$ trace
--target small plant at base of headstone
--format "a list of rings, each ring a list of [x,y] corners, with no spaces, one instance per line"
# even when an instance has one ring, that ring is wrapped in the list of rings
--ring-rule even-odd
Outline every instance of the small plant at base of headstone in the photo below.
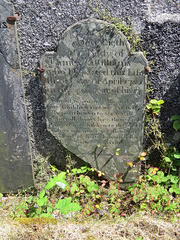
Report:
[[[106,180],[96,181],[91,179],[88,174],[96,170],[85,166],[79,169],[75,168],[71,171],[58,173],[56,168],[54,168],[55,175],[51,178],[44,189],[36,196],[30,196],[27,200],[27,197],[22,199],[20,203],[16,207],[12,216],[13,217],[52,217],[59,218],[60,216],[69,217],[75,216],[75,212],[78,217],[86,217],[90,215],[103,216],[111,215],[113,217],[119,217],[117,216],[125,217],[139,211],[151,211],[155,213],[164,212],[171,215],[179,211],[180,209],[180,205],[177,199],[180,193],[177,183],[178,183],[178,176],[166,175],[157,168],[150,167],[145,176],[141,175],[136,183],[127,190],[121,190],[121,183],[117,175],[117,180]]]
[[[147,150],[147,152],[149,152],[153,149],[157,149],[161,155],[162,161],[164,157],[166,152],[165,141],[164,143],[163,135],[161,131],[161,129],[159,121],[159,116],[162,105],[165,102],[162,100],[158,100],[154,99],[150,100],[148,95],[147,93],[147,97],[149,101],[150,102],[146,104],[146,113],[145,124],[146,122],[145,129],[145,134],[150,140],[152,144]]]
[[[165,103],[164,102],[163,100],[158,100],[154,99],[150,100],[148,96],[149,102],[146,106],[147,111],[146,118],[147,127],[145,128],[145,132],[148,137],[150,138],[154,148],[158,149],[161,155],[161,164],[160,166],[164,171],[168,175],[172,177],[174,176],[178,176],[178,173],[179,175],[179,183],[180,181],[180,154],[178,150],[174,147],[167,148],[165,145],[165,142],[163,138],[163,134],[161,133],[159,121],[158,117],[160,113],[161,107],[161,105]],[[174,121],[173,124],[173,128],[177,131],[180,127],[180,120],[179,116],[175,115],[170,118]],[[178,167],[179,168],[179,174],[178,172]]]
[[[156,212],[178,212],[180,208],[178,201],[176,203],[176,200],[175,195],[177,198],[180,193],[180,191],[177,184],[178,182],[178,177],[169,175],[165,176],[164,173],[157,168],[150,168],[146,176],[140,178],[138,183],[131,187],[129,189],[133,197],[133,201],[136,203],[136,207],[143,211],[146,210],[152,210]]]

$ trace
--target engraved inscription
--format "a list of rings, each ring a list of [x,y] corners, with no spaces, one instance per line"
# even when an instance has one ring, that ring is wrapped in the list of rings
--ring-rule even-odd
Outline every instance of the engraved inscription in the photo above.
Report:
[[[41,60],[41,66],[46,69],[43,77],[45,98],[47,126],[49,131],[68,149],[84,160],[89,162],[94,166],[105,172],[108,177],[113,177],[114,173],[127,171],[125,165],[127,159],[131,160],[135,158],[141,150],[143,131],[143,109],[145,93],[145,74],[144,69],[147,64],[146,60],[141,53],[131,54],[127,40],[122,33],[117,33],[103,21],[92,19],[77,23],[66,31],[59,45],[57,53],[46,53]],[[100,144],[102,148],[107,148],[109,152],[113,153],[120,147],[120,159],[113,158],[110,154],[104,151],[102,153],[96,146]],[[133,179],[132,174],[129,174],[127,179]]]

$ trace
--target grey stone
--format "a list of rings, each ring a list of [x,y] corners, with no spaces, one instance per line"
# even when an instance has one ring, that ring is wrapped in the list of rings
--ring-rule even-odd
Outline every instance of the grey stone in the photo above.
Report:
[[[100,20],[92,19],[88,19],[77,23],[67,29],[60,42],[58,48],[57,53],[46,53],[41,59],[41,66],[46,70],[42,78],[44,85],[45,110],[48,130],[69,150],[85,161],[89,162],[92,166],[104,172],[108,178],[113,178],[114,174],[119,174],[123,173],[124,183],[133,182],[138,169],[132,169],[127,165],[127,161],[132,161],[136,160],[141,151],[143,135],[143,123],[146,82],[145,68],[148,64],[142,53],[131,53],[129,45],[124,35],[115,31],[112,26]],[[119,156],[115,156],[118,148]]]
[[[141,1],[129,0],[118,0],[114,1],[104,0],[99,1],[95,0],[90,1],[73,0],[63,1],[51,0],[51,5],[49,1],[35,0],[20,0],[16,1],[12,0],[7,0],[13,3],[15,9],[20,14],[17,22],[18,36],[21,58],[21,62],[24,75],[23,80],[25,85],[28,120],[28,125],[30,129],[30,136],[34,162],[38,160],[37,156],[42,155],[46,157],[50,155],[54,159],[54,151],[56,159],[55,163],[63,169],[65,162],[66,151],[58,145],[54,137],[47,132],[44,115],[44,105],[42,95],[42,90],[39,78],[33,78],[32,75],[37,67],[40,57],[47,51],[55,51],[64,31],[71,25],[79,21],[90,17],[101,18],[103,13],[105,12],[112,17],[118,18],[135,30],[139,35],[142,40],[140,45],[147,53],[146,57],[151,65],[151,73],[148,77],[149,84],[155,90],[150,95],[151,99],[163,99],[165,103],[161,110],[161,129],[164,134],[165,140],[173,145],[175,141],[174,136],[176,132],[173,128],[170,119],[172,115],[180,115],[180,80],[180,66],[179,55],[180,43],[179,39],[180,31],[180,25],[176,15],[180,15],[180,4],[179,0],[174,0],[168,1],[160,0],[156,1],[152,0]],[[155,162],[156,167],[159,163],[159,155],[155,158],[154,153],[150,159],[151,166]],[[176,140],[176,147],[180,147],[180,141]],[[146,147],[150,142],[145,140]],[[160,20],[158,16],[164,17]],[[44,45],[48,42],[49,46]]]
[[[14,23],[7,24],[7,16],[14,16],[13,5],[1,0],[0,7],[0,192],[16,191],[19,189],[23,189],[33,185],[33,177],[31,159],[30,148],[28,136],[28,131],[25,112],[24,99],[24,92],[22,82],[19,58],[17,41],[16,24]]]

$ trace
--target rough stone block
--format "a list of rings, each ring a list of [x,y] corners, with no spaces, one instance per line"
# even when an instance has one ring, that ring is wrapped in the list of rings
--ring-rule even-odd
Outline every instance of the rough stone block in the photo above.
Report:
[[[27,124],[25,112],[24,93],[20,65],[18,49],[16,28],[16,24],[9,24],[6,17],[14,15],[13,6],[5,1],[1,1],[0,6],[0,192],[6,193],[12,191],[16,191],[19,189],[24,189],[33,185],[33,178],[31,158]]]

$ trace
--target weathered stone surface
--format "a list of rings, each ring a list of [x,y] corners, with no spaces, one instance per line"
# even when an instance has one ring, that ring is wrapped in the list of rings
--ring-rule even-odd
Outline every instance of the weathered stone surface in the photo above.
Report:
[[[82,159],[88,162],[93,166],[105,172],[107,177],[113,178],[113,174],[124,173],[125,182],[131,182],[134,178],[133,171],[127,167],[126,162],[135,160],[141,151],[143,134],[143,121],[146,78],[144,69],[147,65],[147,62],[141,53],[131,54],[128,42],[122,33],[116,33],[109,25],[99,20],[91,19],[89,20],[81,21],[67,29],[60,42],[57,53],[46,53],[41,60],[41,67],[46,69],[43,77],[46,112],[46,117],[48,130],[69,150]],[[119,147],[119,157],[114,157],[113,155]]]
[[[16,24],[7,24],[7,16],[14,16],[13,6],[5,1],[1,1],[0,6],[0,192],[7,192],[28,187],[33,185],[33,178],[31,160],[30,150],[27,125],[25,113],[23,88],[21,78],[21,73],[19,61],[18,49],[16,33]]]

